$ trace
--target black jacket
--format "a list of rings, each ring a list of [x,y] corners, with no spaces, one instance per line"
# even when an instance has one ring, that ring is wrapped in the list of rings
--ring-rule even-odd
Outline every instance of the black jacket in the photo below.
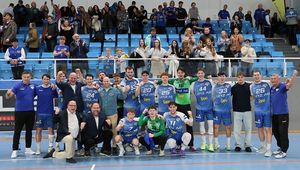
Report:
[[[87,58],[87,54],[89,51],[88,47],[87,46],[86,41],[83,45],[83,40],[79,40],[79,46],[77,45],[75,41],[72,41],[70,45],[70,54],[71,58]]]
[[[53,118],[54,123],[58,123],[57,134],[56,142],[60,142],[64,137],[70,134],[68,127],[68,114],[67,110],[63,110],[58,113],[60,114],[55,114]],[[78,118],[79,128],[80,128],[81,119],[79,114],[76,111],[77,120]]]

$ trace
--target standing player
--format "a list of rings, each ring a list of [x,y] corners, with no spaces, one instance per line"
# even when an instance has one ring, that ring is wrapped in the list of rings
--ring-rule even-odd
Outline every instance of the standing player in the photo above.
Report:
[[[261,81],[261,76],[259,71],[254,71],[253,73],[253,77],[254,81],[252,85],[251,83],[250,89],[254,100],[254,104],[255,120],[256,126],[258,129],[258,133],[260,141],[261,146],[258,151],[260,153],[264,154],[265,157],[269,157],[272,155],[271,146],[272,131],[271,130],[271,122],[270,101],[270,87],[268,83],[264,82]],[[265,143],[265,139],[267,143],[266,145]]]
[[[147,71],[143,71],[141,75],[142,75],[142,80],[139,84],[136,89],[135,96],[138,97],[139,97],[140,105],[139,113],[142,113],[144,110],[153,105],[155,105],[155,85],[154,83],[149,81],[148,79],[149,75],[149,72]]]
[[[181,145],[180,154],[182,155],[186,154],[184,152],[189,143],[191,139],[191,134],[187,132],[184,132],[184,124],[188,125],[189,126],[193,126],[193,119],[192,115],[189,115],[189,119],[185,114],[177,111],[177,105],[175,102],[171,102],[167,105],[169,105],[169,112],[164,113],[164,118],[166,122],[166,135],[168,139],[167,142],[168,146],[171,148],[171,152],[172,154],[176,154],[176,146]]]
[[[161,74],[161,76],[162,84],[157,86],[155,93],[156,98],[157,96],[158,104],[158,112],[161,116],[162,115],[166,112],[168,112],[168,106],[169,102],[174,101],[176,96],[175,88],[172,84],[171,86],[168,82],[169,80],[169,74],[165,72]]]
[[[129,66],[125,68],[126,73],[126,77],[122,80],[121,85],[125,87],[127,86],[129,88],[126,88],[127,96],[124,101],[124,113],[127,113],[129,108],[135,109],[136,113],[136,116],[140,116],[138,107],[139,105],[138,99],[135,95],[135,92],[137,87],[139,83],[139,81],[138,79],[133,77],[134,75],[134,71],[132,67]]]
[[[218,140],[219,130],[220,125],[222,120],[226,130],[226,135],[227,139],[226,148],[227,151],[230,151],[231,127],[232,122],[231,119],[231,86],[230,84],[225,82],[226,76],[224,72],[220,72],[219,74],[218,72],[218,82],[213,88],[213,93],[212,91],[213,96],[214,112],[214,143],[215,141],[214,148],[217,151],[220,147]]]
[[[120,89],[121,87],[122,91],[125,91],[125,87],[123,86],[121,86],[121,78],[119,73],[114,73],[113,75],[113,79],[114,81],[112,86],[118,89]],[[118,99],[117,101],[117,105],[118,119],[118,123],[124,116],[124,112],[123,114],[124,108],[124,101],[120,99]]]
[[[196,117],[195,121],[200,122],[200,133],[202,141],[202,142],[200,149],[204,151],[207,147],[209,151],[214,151],[213,140],[213,111],[212,90],[212,83],[211,81],[204,78],[205,74],[203,70],[204,69],[199,68],[197,73],[198,79],[198,81],[192,83],[191,88],[191,92],[195,95],[196,99]],[[205,119],[207,120],[208,127],[209,143],[208,148],[206,142]]]
[[[53,99],[58,97],[57,90],[50,85],[50,75],[46,74],[45,73],[42,77],[42,82],[43,84],[38,86],[35,88],[35,92],[37,96],[37,102],[36,123],[36,128],[37,126],[36,133],[36,153],[38,156],[41,152],[41,148],[42,130],[44,128],[48,128],[48,130],[49,136],[48,134],[49,143],[48,152],[52,151],[54,139],[53,124],[53,116],[54,110]]]
[[[99,98],[99,94],[98,89],[94,86],[93,82],[94,80],[94,76],[91,74],[86,74],[85,78],[86,84],[86,86],[81,87],[82,98],[84,107],[83,111],[83,115],[85,116],[91,111],[91,107],[93,103],[98,103]]]
[[[116,143],[120,150],[119,152],[119,156],[123,156],[125,152],[125,150],[123,144],[132,144],[134,148],[135,152],[136,155],[140,155],[140,152],[138,147],[139,143],[138,136],[137,138],[139,127],[138,122],[138,118],[135,118],[135,110],[133,109],[128,109],[127,117],[121,119],[116,129],[119,133],[115,138]]]

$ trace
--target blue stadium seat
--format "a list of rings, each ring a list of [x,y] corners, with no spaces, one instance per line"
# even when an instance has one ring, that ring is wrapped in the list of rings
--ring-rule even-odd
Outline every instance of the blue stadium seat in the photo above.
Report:
[[[243,36],[244,40],[248,39],[252,41],[253,41],[253,35],[251,34],[243,34]]]
[[[91,42],[89,46],[89,51],[92,52],[99,52],[101,47],[101,43],[99,42]]]
[[[176,34],[176,27],[166,27],[167,34]]]
[[[42,54],[42,58],[45,59],[50,59],[54,58],[54,56],[52,52],[43,52]]]
[[[96,52],[88,52],[87,55],[88,58],[95,58],[99,57],[100,53],[100,51]]]
[[[272,53],[272,51],[275,51],[274,46],[272,42],[262,42],[263,50],[263,51],[267,52]]]
[[[40,53],[38,52],[29,52],[26,54],[26,58],[31,59],[39,59],[40,57]]]
[[[273,51],[271,53],[272,58],[284,58],[284,56],[283,52]],[[284,62],[284,59],[273,59],[273,62],[282,62],[280,63]]]
[[[8,61],[0,61],[0,79],[2,79],[7,80],[12,78],[11,68],[9,63],[6,62]]]
[[[169,34],[169,42],[170,44],[173,40],[177,40],[175,41],[179,42],[179,35],[177,34]]]
[[[268,62],[267,65],[267,70],[268,76],[270,76],[274,74],[278,74],[278,75],[282,76],[283,71],[282,67],[282,63],[276,62]]]
[[[266,42],[266,40],[265,35],[261,34],[254,34],[254,38],[256,42],[263,42],[261,43]]]
[[[252,70],[259,70],[262,76],[266,76],[267,75],[266,62],[256,62],[254,63],[252,68],[254,69]]]
[[[293,73],[293,72],[295,69],[294,63],[292,62],[287,62],[287,75],[285,76],[290,77],[291,77]]]
[[[264,63],[271,62],[271,59],[258,59],[259,62]],[[268,55],[260,55],[259,58],[269,58],[272,56]]]
[[[256,52],[260,52],[263,51],[261,43],[259,43],[253,42],[252,44],[251,42],[251,46],[255,49]]]

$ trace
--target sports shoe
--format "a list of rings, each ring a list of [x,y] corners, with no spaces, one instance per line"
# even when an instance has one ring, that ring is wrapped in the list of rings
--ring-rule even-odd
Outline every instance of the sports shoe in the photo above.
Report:
[[[192,152],[195,152],[196,150],[197,149],[193,146],[190,146],[189,150]]]
[[[266,157],[271,157],[272,155],[272,151],[271,150],[267,150],[264,155]]]
[[[246,147],[245,150],[247,152],[252,152],[252,151],[251,147]]]
[[[26,148],[25,150],[25,154],[30,155],[34,155],[36,153],[30,149],[32,148]]]
[[[69,163],[77,163],[77,161],[75,159],[71,158],[66,158],[66,162]]]
[[[206,143],[202,143],[200,147],[201,150],[204,150],[208,147]]]
[[[164,150],[160,150],[159,155],[160,156],[165,156]]]
[[[268,150],[263,146],[261,147],[256,151],[259,153],[263,154]]]
[[[13,150],[11,155],[11,159],[15,159],[17,157],[17,153],[18,151],[17,150]]]
[[[214,152],[214,145],[213,144],[209,144],[208,149],[209,152]]]
[[[219,144],[215,144],[214,146],[214,150],[216,150],[220,149],[220,145]]]
[[[146,155],[152,155],[152,150],[150,150],[146,152]]]
[[[41,151],[40,150],[36,150],[35,154],[38,155],[42,154],[41,153]]]
[[[277,150],[273,152],[273,155],[276,155],[282,152],[281,149],[282,148],[278,148]]]
[[[227,150],[225,151],[231,151],[231,146],[230,145],[226,145],[225,149]]]
[[[124,146],[125,150],[125,151],[129,152],[133,152],[134,151],[133,147],[128,144],[127,144]]]
[[[180,150],[179,154],[182,156],[186,155],[185,154],[185,151],[184,150]]]
[[[241,148],[239,147],[235,147],[235,152],[240,152],[241,150]]]
[[[281,159],[286,157],[288,155],[286,153],[281,151],[281,152],[276,155],[275,156],[276,159]]]
[[[54,147],[50,146],[48,148],[48,152],[50,152],[53,148]]]
[[[172,148],[171,150],[171,154],[177,154],[176,148]]]
[[[78,153],[79,156],[84,156],[85,154],[85,150],[83,148],[79,150]]]
[[[53,147],[52,150],[49,152],[43,157],[44,159],[52,157],[54,152],[55,152],[55,149]]]
[[[119,156],[121,157],[124,156],[125,152],[124,148],[120,148],[119,153],[118,157]]]

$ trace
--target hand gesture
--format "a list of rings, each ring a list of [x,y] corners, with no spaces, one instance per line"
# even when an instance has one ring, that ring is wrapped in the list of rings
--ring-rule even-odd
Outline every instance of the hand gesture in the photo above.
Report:
[[[154,134],[150,133],[149,132],[149,137],[152,138],[154,137]]]
[[[130,86],[128,85],[125,86],[125,90],[126,94],[130,89]]]
[[[145,110],[144,108],[143,114],[147,113],[148,111],[147,107]]]
[[[108,119],[106,119],[107,124],[110,125],[112,124],[110,120]]]

